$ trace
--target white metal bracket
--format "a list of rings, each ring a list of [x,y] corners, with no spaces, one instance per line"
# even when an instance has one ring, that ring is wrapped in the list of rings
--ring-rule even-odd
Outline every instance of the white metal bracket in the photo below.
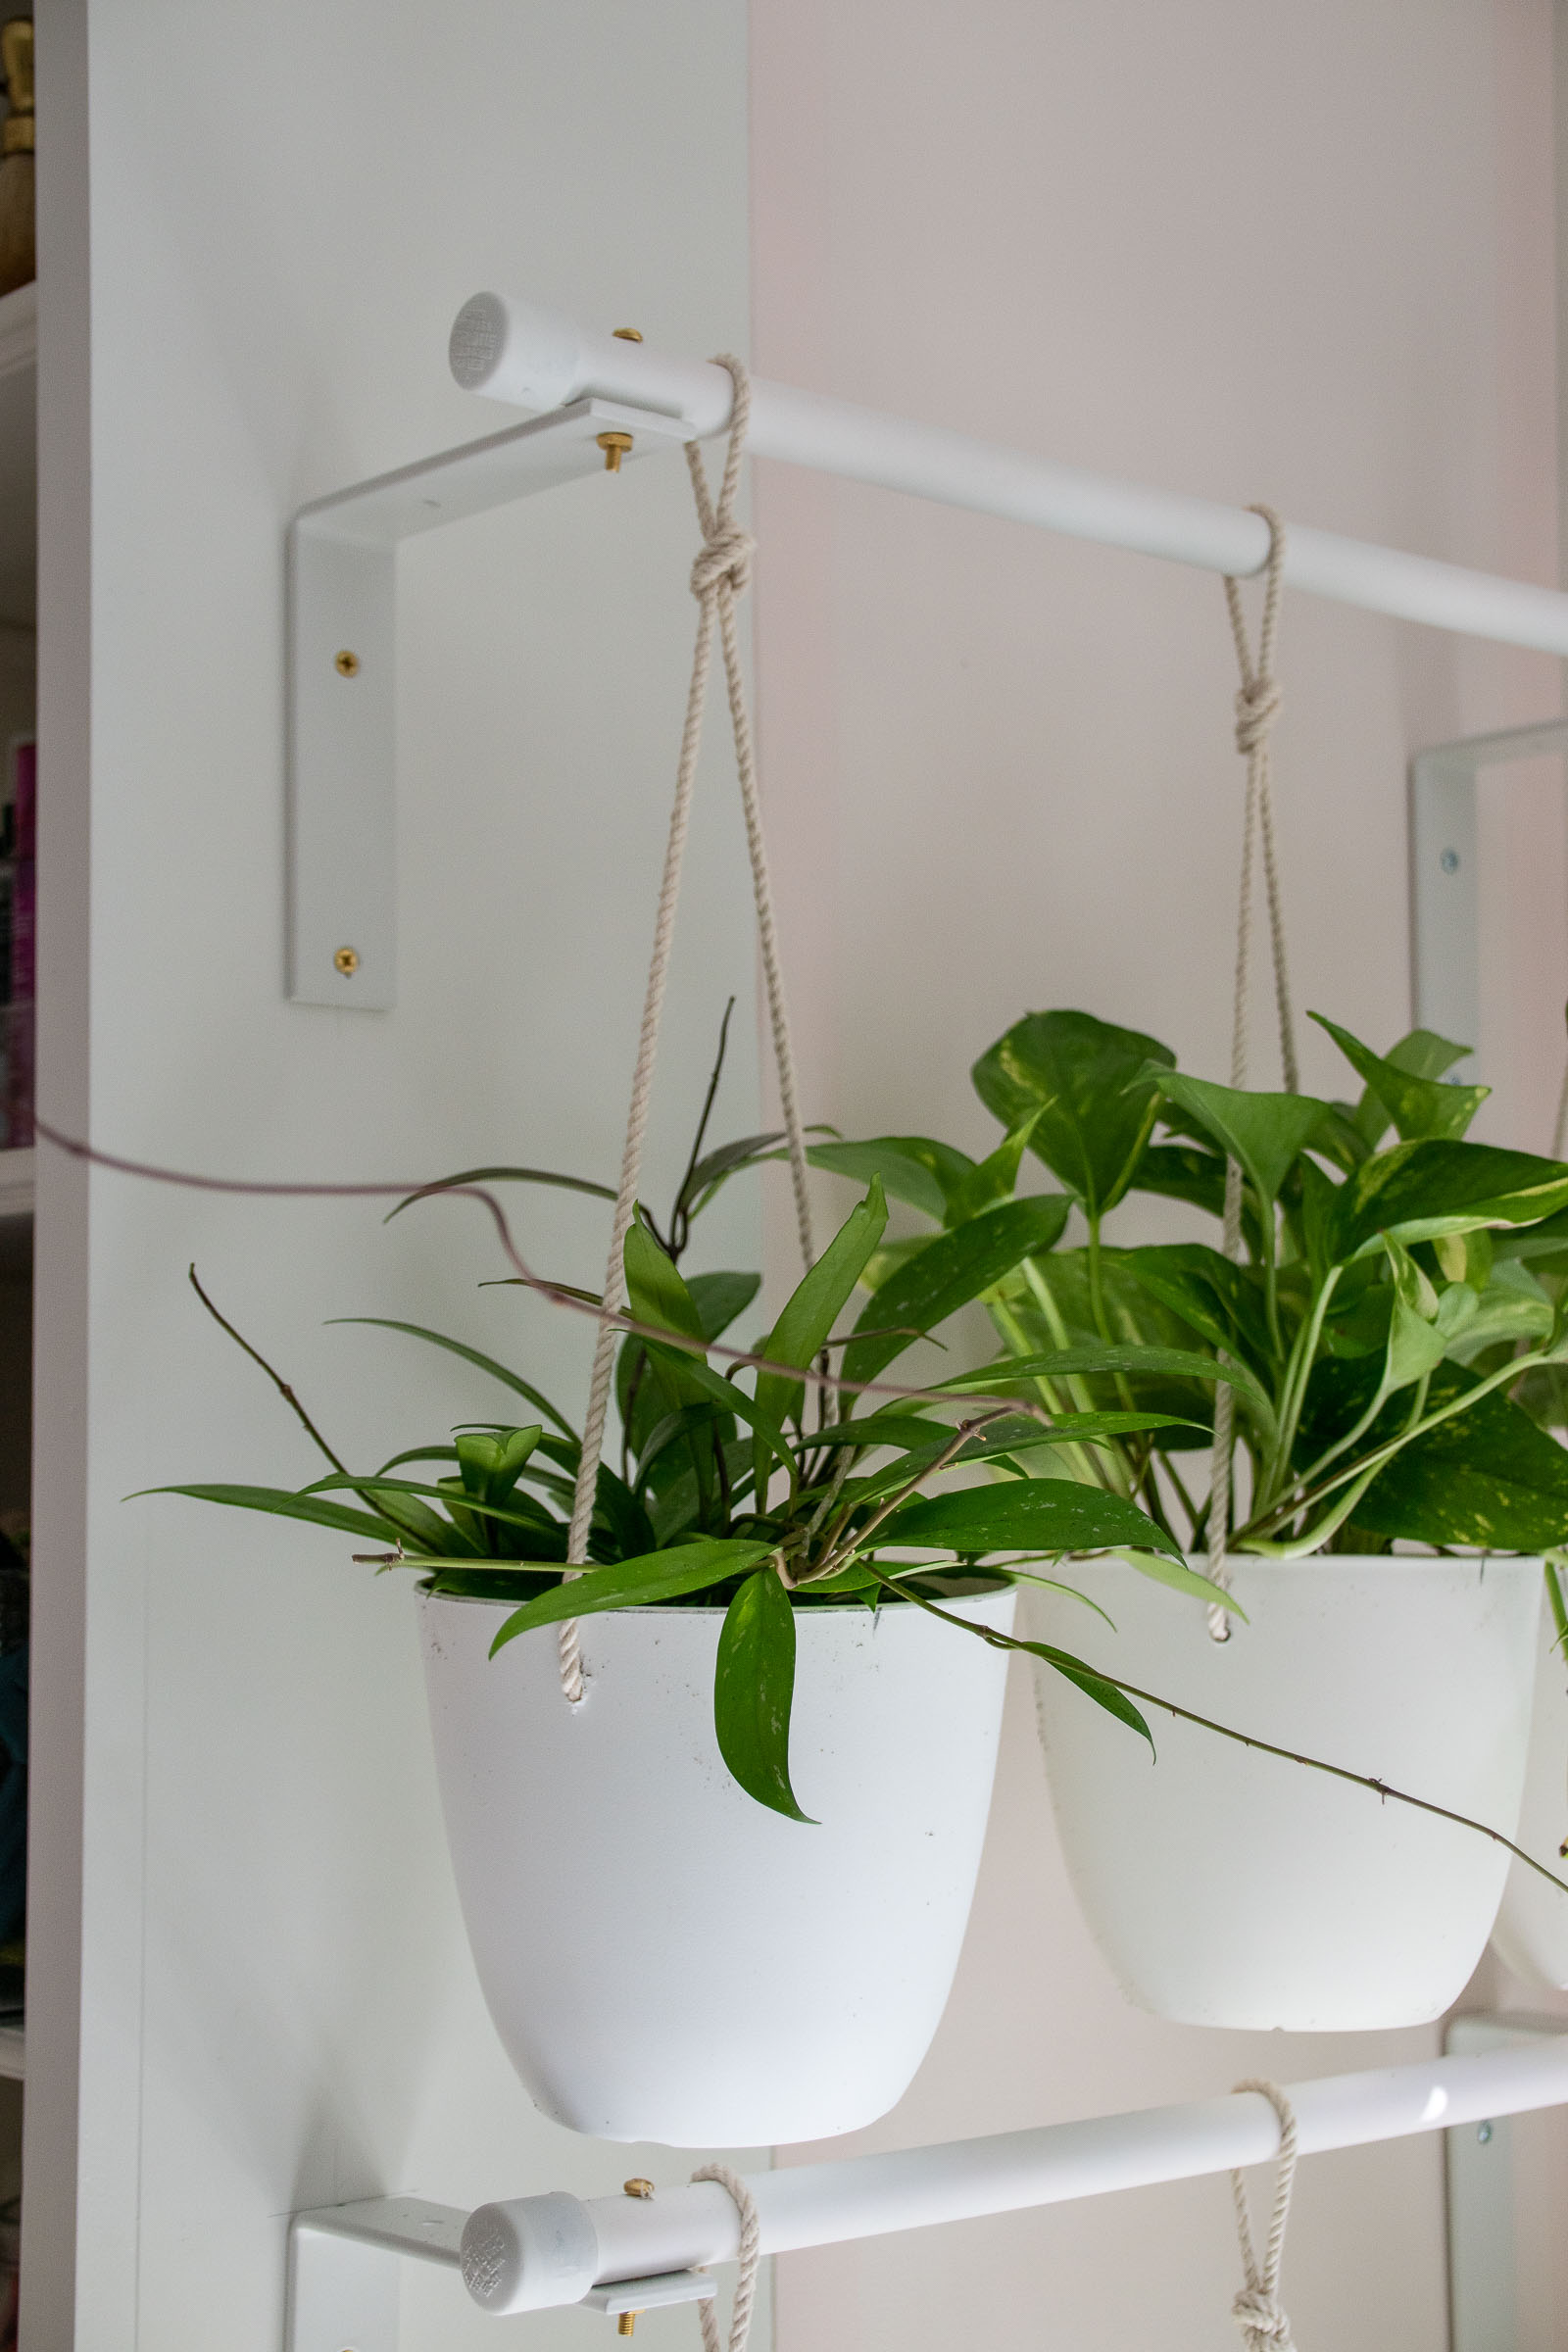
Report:
[[[1477,822],[1477,780],[1484,767],[1543,757],[1568,755],[1568,719],[1457,740],[1417,754],[1411,765],[1411,864],[1414,1006],[1416,1023],[1456,1042],[1474,1045],[1479,1041],[1481,1001]],[[1472,1057],[1459,1065],[1459,1075],[1472,1081],[1477,1065]]]
[[[1450,2352],[1523,2352],[1518,2311],[1512,2128],[1506,2116],[1468,2122],[1446,2132]],[[1450,2021],[1445,2036],[1445,2052],[1458,2056],[1488,2054],[1560,2039],[1568,2026],[1564,2018],[1505,2015],[1462,2015]]]
[[[285,2339],[286,2352],[397,2352],[399,2308],[397,2256],[406,2256],[458,2268],[466,2212],[413,2197],[396,2196],[295,2214],[290,2230]]]
[[[295,1002],[383,1010],[395,1003],[395,571],[397,547],[403,540],[662,448],[677,447],[694,433],[678,416],[586,397],[557,411],[338,492],[303,508],[291,525],[288,550],[289,760],[288,993]]]
[[[303,2212],[292,2217],[289,2243],[285,2352],[398,2352],[400,2257],[462,2270],[462,2236],[469,2217],[465,2210],[413,2197],[390,2197]],[[580,2301],[612,2317],[713,2298],[716,2281],[707,2273],[685,2269],[593,2285]]]

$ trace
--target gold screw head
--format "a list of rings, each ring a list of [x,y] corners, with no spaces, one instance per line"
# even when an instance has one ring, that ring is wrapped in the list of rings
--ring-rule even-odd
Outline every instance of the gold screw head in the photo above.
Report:
[[[333,960],[334,968],[341,976],[350,977],[356,974],[360,966],[360,956],[358,951],[351,946],[343,946],[334,952]]]
[[[623,2193],[641,2199],[648,2199],[653,2197],[655,2193],[654,2183],[645,2178],[636,2177],[623,2181]]]
[[[622,339],[637,343],[641,343],[644,339],[642,332],[634,327],[623,327],[612,330],[613,339]]]
[[[345,678],[352,678],[359,674],[361,663],[358,656],[350,650],[345,649],[338,652],[335,658],[334,666],[339,675]]]
[[[633,448],[633,436],[627,432],[615,430],[601,432],[596,438],[597,444],[606,455],[606,469],[612,473],[619,473],[622,458]]]

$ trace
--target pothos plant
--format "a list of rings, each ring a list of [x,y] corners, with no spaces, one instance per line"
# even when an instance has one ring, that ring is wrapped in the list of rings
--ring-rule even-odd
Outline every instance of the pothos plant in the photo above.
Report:
[[[362,1470],[350,1468],[279,1375],[191,1281],[223,1329],[269,1373],[329,1466],[303,1489],[208,1483],[157,1490],[324,1526],[358,1541],[357,1558],[415,1571],[436,1594],[514,1602],[492,1646],[574,1617],[650,1604],[723,1608],[713,1691],[716,1742],[733,1777],[760,1803],[804,1822],[789,1777],[789,1740],[799,1611],[826,1606],[920,1606],[962,1633],[1030,1649],[1132,1729],[1149,1735],[1143,1714],[1112,1681],[1058,1647],[1014,1642],[952,1613],[953,1600],[1039,1571],[1041,1563],[1112,1548],[1163,1582],[1218,1600],[1217,1591],[1186,1565],[1170,1529],[1140,1502],[1119,1447],[1152,1443],[1175,1419],[1160,1403],[973,1400],[936,1389],[884,1399],[875,1391],[910,1345],[1051,1251],[1070,1214],[1066,1193],[1015,1198],[1014,1179],[1035,1113],[944,1194],[945,1229],[839,1329],[885,1242],[887,1196],[877,1168],[831,1242],[750,1350],[723,1344],[760,1288],[755,1272],[683,1270],[695,1221],[728,1178],[777,1152],[777,1135],[703,1150],[718,1068],[666,1223],[640,1207],[624,1246],[629,1330],[615,1367],[622,1436],[619,1467],[600,1465],[585,1574],[564,1576],[579,1432],[530,1379],[458,1338],[387,1317],[357,1317],[459,1356],[528,1407],[528,1416],[462,1426]],[[1079,1460],[1112,1447],[1107,1477],[1089,1484],[1074,1475],[971,1483],[978,1465],[1020,1465],[1011,1449],[1048,1437]],[[537,1169],[466,1170],[411,1198],[511,1181],[553,1184],[612,1199],[606,1188]],[[858,1148],[827,1145],[829,1163],[854,1169]]]
[[[1568,1633],[1560,1572],[1568,1543],[1568,1453],[1537,1422],[1568,1423],[1568,1164],[1466,1140],[1487,1089],[1445,1080],[1466,1049],[1416,1029],[1384,1055],[1316,1014],[1361,1083],[1353,1101],[1228,1088],[1185,1073],[1159,1040],[1067,1009],[1021,1019],[973,1065],[981,1101],[1058,1181],[1082,1218],[1069,1246],[1032,1251],[996,1280],[985,1299],[1006,1356],[949,1389],[1018,1395],[1020,1379],[1049,1412],[1125,1411],[1148,1419],[1090,1447],[1012,1446],[1013,1467],[1026,1473],[1046,1458],[1106,1495],[1139,1500],[1171,1541],[1194,1552],[1206,1543],[1209,1500],[1193,1463],[1205,1464],[1218,1383],[1231,1389],[1242,1478],[1227,1548],[1285,1560],[1330,1549],[1381,1553],[1396,1544],[1544,1553],[1558,1634]],[[970,1162],[935,1138],[900,1137],[815,1149],[813,1157],[882,1183],[942,1230],[953,1220]],[[1180,1202],[1197,1214],[1193,1239],[1127,1247],[1106,1239],[1105,1218],[1138,1192]],[[941,1231],[896,1243],[870,1269],[882,1314],[893,1321]],[[1242,1169],[1242,1257],[1235,1263],[1217,1245],[1229,1155]]]

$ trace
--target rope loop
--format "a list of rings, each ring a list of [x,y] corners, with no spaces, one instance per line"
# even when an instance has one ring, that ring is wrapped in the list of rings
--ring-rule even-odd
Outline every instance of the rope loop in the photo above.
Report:
[[[720,2162],[702,2166],[690,2177],[693,2183],[712,2181],[724,2188],[737,2208],[741,2223],[739,2270],[732,2308],[727,2352],[745,2352],[754,2310],[760,2258],[760,2219],[754,2197],[745,2179]],[[698,2306],[705,2352],[724,2352],[712,2301],[705,2298]]]
[[[1248,2352],[1295,2352],[1291,2324],[1278,2298],[1278,2286],[1298,2156],[1298,2127],[1292,2104],[1277,2084],[1263,2079],[1248,2079],[1234,2085],[1236,2093],[1254,2092],[1270,2101],[1280,2125],[1280,2143],[1274,2204],[1262,2263],[1257,2263],[1244,2177],[1240,2168],[1230,2174],[1246,2283],[1233,2302],[1232,2315],[1241,2329]]]

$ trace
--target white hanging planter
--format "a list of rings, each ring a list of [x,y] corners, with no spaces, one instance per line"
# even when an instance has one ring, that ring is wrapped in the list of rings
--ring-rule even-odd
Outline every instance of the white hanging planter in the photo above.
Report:
[[[696,2146],[770,2145],[840,2133],[867,2125],[897,2103],[926,2053],[948,1997],[972,1899],[994,1777],[1007,1657],[910,1606],[800,1609],[790,1769],[799,1801],[818,1826],[796,1824],[759,1805],[730,1779],[715,1746],[711,1695],[720,1608],[630,1608],[582,1621],[587,1698],[573,1709],[560,1691],[555,1631],[527,1633],[488,1659],[506,1605],[420,1594],[418,1615],[439,1784],[458,1889],[481,1986],[502,2042],[536,2104],[556,2121],[599,2137]],[[1011,1629],[1011,1591],[954,1604],[993,1629]]]
[[[1540,1636],[1533,1719],[1518,1843],[1560,1876],[1568,1876],[1559,1850],[1568,1836],[1568,1668],[1548,1612],[1544,1613]],[[1493,1939],[1494,1947],[1512,1973],[1543,1989],[1568,1989],[1568,1897],[1517,1861],[1511,1861]]]
[[[1158,1756],[1042,1666],[1036,1696],[1054,1810],[1074,1888],[1102,1952],[1132,2002],[1179,2022],[1258,2030],[1338,2031],[1407,2027],[1439,2016],[1464,1987],[1493,1927],[1509,1861],[1494,1841],[1329,1777],[1246,1748],[1148,1708]],[[1037,1593],[1029,1605],[1044,1637],[1133,1683],[1235,1729],[1373,1777],[1514,1836],[1521,1803],[1543,1583],[1536,1560],[1321,1556],[1287,1564],[1241,1557],[1231,1563],[1235,1595],[1249,1617],[1224,1643],[1209,1639],[1203,1609],[1116,1561],[1068,1572],[1114,1619],[1114,1635],[1068,1598]]]

